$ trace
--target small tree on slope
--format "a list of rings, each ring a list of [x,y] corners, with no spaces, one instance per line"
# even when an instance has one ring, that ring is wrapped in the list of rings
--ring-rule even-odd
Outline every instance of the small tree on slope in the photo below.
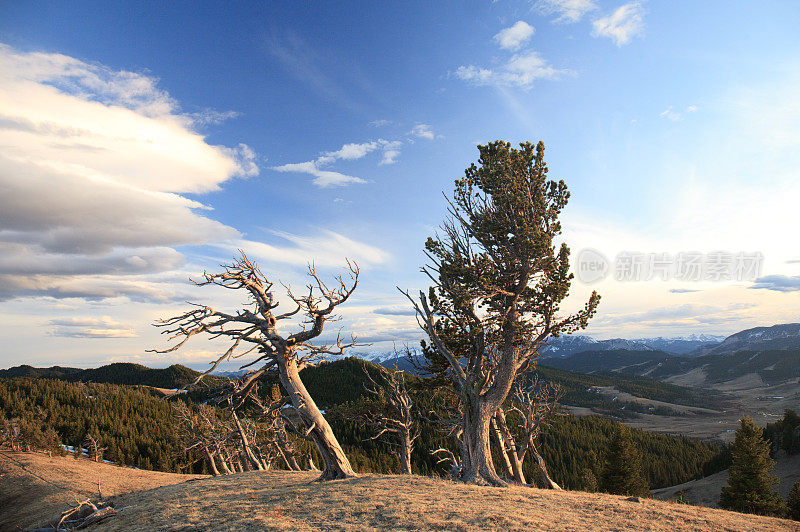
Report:
[[[771,474],[775,463],[769,456],[769,444],[762,438],[762,430],[748,417],[743,417],[740,423],[740,427],[737,431],[732,451],[732,461],[728,485],[722,488],[719,504],[721,508],[748,513],[767,515],[784,515],[784,506],[781,497],[772,489],[778,480]]]
[[[629,429],[620,423],[616,428],[608,449],[605,459],[605,464],[601,476],[600,487],[602,491],[613,494],[637,496],[646,495],[648,491],[648,484],[643,475],[640,455],[633,443]]]
[[[599,301],[599,296],[594,292],[582,310],[572,315],[562,316],[559,307],[568,294],[573,276],[569,271],[569,248],[564,244],[557,248],[554,241],[562,231],[558,216],[570,197],[565,182],[548,179],[543,144],[524,143],[514,150],[509,143],[498,141],[479,147],[479,166],[471,165],[456,183],[449,209],[450,217],[442,224],[442,234],[427,240],[425,246],[430,265],[422,269],[434,283],[427,294],[421,291],[417,299],[406,293],[416,309],[420,324],[430,338],[430,345],[441,366],[437,372],[451,377],[461,403],[461,481],[504,486],[495,469],[490,448],[490,424],[498,409],[506,400],[516,378],[530,368],[543,344],[551,337],[585,328]]]

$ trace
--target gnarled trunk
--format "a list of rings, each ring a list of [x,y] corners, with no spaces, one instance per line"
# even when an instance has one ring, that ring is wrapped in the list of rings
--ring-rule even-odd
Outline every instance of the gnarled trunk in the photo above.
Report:
[[[232,415],[239,434],[242,446],[242,450],[245,460],[245,464],[248,470],[253,467],[258,470],[264,470],[263,466],[251,448],[247,436],[235,411],[236,410],[231,409]]]
[[[215,463],[214,457],[207,447],[205,451],[210,464],[211,469],[214,476],[219,476],[220,474]]]
[[[491,420],[496,410],[497,406],[486,400],[485,396],[471,397],[473,401],[472,405],[465,405],[463,420],[464,427],[462,453],[462,465],[461,480],[465,482],[496,486],[507,486],[506,482],[501,479],[495,470],[490,447],[490,430]]]
[[[286,352],[279,357],[281,361],[279,365],[280,379],[283,386],[304,423],[308,431],[308,436],[313,440],[324,463],[324,468],[321,475],[317,480],[326,480],[347,478],[357,476],[329,425],[305,387],[300,377],[298,369],[291,352]]]
[[[411,463],[411,456],[413,444],[410,433],[406,431],[400,434],[400,448],[399,455],[401,471],[402,474],[410,475],[412,474]]]

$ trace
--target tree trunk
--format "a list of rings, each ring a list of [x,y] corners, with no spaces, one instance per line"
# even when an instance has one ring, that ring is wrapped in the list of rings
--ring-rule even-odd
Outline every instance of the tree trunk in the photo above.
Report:
[[[223,470],[227,474],[233,474],[235,471],[235,467],[233,464],[232,459],[226,448],[222,447],[218,453]]]
[[[408,475],[412,475],[411,460],[411,455],[413,448],[413,443],[411,440],[411,435],[408,431],[404,431],[400,434],[401,446],[399,454],[401,471],[402,474]]]
[[[210,451],[206,448],[205,450],[209,461],[212,472],[214,476],[219,476],[220,474],[216,466],[213,456]]]
[[[288,470],[295,471],[300,471],[301,469],[297,462],[293,452],[288,449],[285,442],[279,439],[277,442],[277,447],[286,466]]]
[[[495,417],[499,426],[500,433],[506,444],[509,460],[515,481],[521,484],[527,484],[524,474],[522,461],[519,455],[515,439],[508,428],[504,411],[502,407],[498,407]]]
[[[465,405],[465,430],[463,435],[466,453],[462,457],[462,471],[461,480],[465,482],[496,486],[507,486],[506,482],[501,479],[496,472],[492,458],[490,444],[490,430],[491,420],[497,410],[497,405],[491,403],[481,396],[470,398],[474,401],[472,405]]]
[[[562,490],[562,488],[554,481],[550,478],[548,473],[544,459],[541,456],[535,446],[532,438],[529,442],[529,449],[536,460],[539,467],[541,480],[544,488],[556,490]]]
[[[222,456],[218,454],[219,459],[222,470],[224,474],[232,474],[232,472],[228,466],[225,460]]]
[[[503,462],[505,466],[507,476],[510,478],[514,476],[511,462],[504,437],[499,428],[496,417],[491,420],[492,429],[497,441],[500,450],[500,454],[503,459]]]
[[[309,456],[309,470],[312,471],[319,471],[319,470],[314,463],[313,458],[310,454]]]
[[[248,467],[248,471],[253,465],[258,470],[263,470],[264,468],[250,447],[249,441],[237,415],[233,407],[231,410],[241,441],[243,454],[244,454],[245,461]]]
[[[309,432],[309,436],[314,442],[324,462],[324,468],[321,475],[317,480],[327,480],[347,478],[357,476],[329,425],[305,387],[301,379],[292,352],[279,355],[280,380],[283,386]]]

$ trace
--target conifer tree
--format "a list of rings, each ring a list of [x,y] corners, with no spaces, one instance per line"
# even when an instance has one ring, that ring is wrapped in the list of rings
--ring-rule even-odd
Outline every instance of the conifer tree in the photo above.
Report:
[[[789,494],[787,499],[788,515],[792,520],[800,521],[800,482],[795,482]]]
[[[586,464],[581,471],[579,479],[579,486],[582,491],[591,492],[596,492],[599,488],[598,476],[599,470],[599,461],[597,455],[594,450],[590,450],[587,454],[585,460]]]
[[[441,226],[441,233],[426,240],[425,251],[430,263],[422,269],[433,283],[427,294],[421,290],[418,299],[404,292],[414,306],[421,326],[427,334],[435,360],[429,371],[449,376],[461,402],[461,463],[460,480],[471,483],[506,486],[495,470],[490,445],[490,422],[508,396],[517,377],[528,371],[549,338],[584,329],[595,312],[600,296],[594,291],[582,309],[570,315],[561,314],[561,305],[569,292],[573,276],[569,270],[569,248],[565,243],[557,244],[562,229],[558,218],[568,202],[569,194],[565,181],[549,179],[543,144],[522,143],[517,150],[509,142],[498,141],[478,146],[480,160],[465,170],[464,177],[456,181],[452,199],[448,199],[449,215]]]
[[[740,420],[740,427],[737,431],[732,451],[732,461],[728,485],[722,488],[719,504],[721,508],[748,513],[768,515],[782,515],[784,511],[783,501],[773,488],[778,480],[772,473],[775,463],[769,456],[770,446],[763,438],[762,430],[747,416]]]
[[[604,468],[602,472],[600,485],[601,491],[613,494],[637,496],[648,494],[649,485],[643,475],[640,455],[633,443],[629,429],[623,425],[618,424],[615,430],[606,455]]]

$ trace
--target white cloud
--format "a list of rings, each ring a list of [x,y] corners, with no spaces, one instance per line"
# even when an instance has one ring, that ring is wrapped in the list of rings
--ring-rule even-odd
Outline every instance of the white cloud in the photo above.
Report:
[[[369,123],[370,126],[375,127],[380,127],[387,126],[392,124],[394,123],[390,120],[381,119],[377,120],[374,120],[370,122]]]
[[[430,140],[434,140],[435,136],[431,126],[427,124],[416,124],[409,133],[413,135],[420,138],[424,138]]]
[[[454,74],[457,78],[475,85],[492,85],[502,87],[517,87],[525,89],[529,89],[536,80],[543,79],[553,80],[570,73],[569,71],[556,69],[551,66],[536,51],[532,51],[519,54],[515,54],[498,70],[477,67],[472,65],[459,67]]]
[[[588,12],[599,9],[594,0],[538,0],[535,6],[540,13],[547,15],[558,15],[554,22],[561,23],[576,23]]]
[[[230,113],[203,112],[200,116],[181,113],[176,103],[154,78],[142,74],[114,70],[59,54],[21,52],[0,44],[0,190],[0,274],[3,278],[0,299],[29,295],[100,298],[129,294],[133,297],[165,299],[163,286],[157,290],[136,276],[181,266],[183,257],[173,247],[239,238],[237,230],[204,216],[207,207],[180,194],[217,190],[229,178],[257,175],[256,154],[244,143],[232,148],[209,145],[193,126],[228,117]]]
[[[695,106],[691,105],[686,108],[684,112],[675,111],[672,106],[661,112],[659,116],[674,122],[680,121],[684,119],[685,113],[694,113],[699,109]]]
[[[353,160],[362,158],[372,151],[374,151],[378,146],[378,142],[369,142],[360,144],[354,143],[349,143],[342,146],[339,150],[332,152],[327,152],[323,155],[334,159]]]
[[[51,336],[78,338],[137,338],[138,336],[133,327],[119,322],[107,316],[98,318],[92,317],[75,317],[71,318],[50,320],[49,324],[54,327],[50,332]]]
[[[323,230],[315,236],[302,236],[284,232],[269,231],[274,235],[289,245],[283,244],[279,245],[249,240],[241,240],[231,245],[231,249],[242,249],[251,257],[259,261],[285,263],[297,266],[303,266],[311,262],[323,267],[340,267],[345,265],[345,258],[356,261],[361,267],[382,264],[389,260],[389,254],[379,248],[347,237],[341,234],[327,230]]]
[[[402,145],[402,141],[385,141],[382,148],[382,159],[380,163],[382,165],[394,164],[401,153],[400,149]]]
[[[607,37],[614,41],[617,46],[622,46],[630,42],[634,37],[642,35],[644,28],[644,10],[640,3],[636,2],[632,2],[621,6],[610,15],[593,21],[593,36],[598,37]]]
[[[504,29],[495,35],[494,39],[501,48],[513,51],[518,50],[528,42],[535,32],[534,28],[525,22],[520,20],[510,27]]]
[[[363,179],[338,172],[320,169],[318,161],[309,161],[300,163],[291,163],[271,168],[279,172],[285,172],[304,173],[314,176],[313,184],[319,187],[324,188],[335,186],[345,186],[351,184],[368,182]]]
[[[323,168],[339,160],[356,160],[361,159],[372,152],[378,150],[382,150],[382,159],[380,164],[394,164],[400,153],[401,141],[389,141],[382,139],[361,143],[352,143],[344,144],[339,150],[325,152],[314,160],[298,163],[290,163],[271,168],[279,172],[305,173],[314,177],[313,184],[321,188],[366,183],[367,181],[361,178],[326,169]]]
[[[231,110],[222,112],[211,109],[202,109],[204,110],[189,115],[191,118],[194,124],[201,126],[219,124],[231,119],[239,117],[241,113]]]

